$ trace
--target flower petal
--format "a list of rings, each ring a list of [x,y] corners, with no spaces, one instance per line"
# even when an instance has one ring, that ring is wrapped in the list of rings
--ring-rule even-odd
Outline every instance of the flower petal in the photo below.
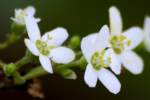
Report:
[[[120,74],[121,72],[121,64],[120,60],[119,55],[115,54],[113,50],[112,49],[108,49],[106,52],[106,55],[109,55],[111,58],[111,62],[110,67],[112,71],[116,74]]]
[[[28,16],[34,16],[35,12],[35,8],[33,6],[29,6],[25,9],[25,13],[26,12]]]
[[[142,73],[144,66],[143,61],[137,54],[132,51],[124,51],[121,56],[121,60],[125,68],[130,71],[130,72],[134,74],[138,74]]]
[[[40,54],[34,43],[30,40],[28,39],[26,39],[24,40],[25,44],[31,53],[37,56]]]
[[[48,73],[53,73],[53,71],[50,59],[48,57],[41,55],[40,54],[39,59],[41,64],[45,71],[50,72]]]
[[[144,31],[145,39],[144,37],[145,41],[144,39],[145,46],[148,52],[149,51],[150,53],[150,17],[147,16],[145,19],[144,24]]]
[[[100,68],[102,69],[98,72],[98,77],[102,84],[112,93],[116,94],[120,92],[121,86],[120,82],[119,81],[113,74],[114,73],[112,73],[108,70],[104,68]]]
[[[40,30],[39,29],[35,18],[31,16],[26,16],[25,18],[25,22],[27,30],[28,35],[31,40],[35,42],[36,40],[41,38],[40,34]]]
[[[94,71],[91,64],[88,64],[85,71],[84,78],[85,83],[90,87],[95,87],[97,82],[97,75]]]
[[[104,49],[109,46],[108,43],[109,45],[108,41],[109,37],[109,29],[107,25],[104,25],[101,29],[97,36],[96,41],[95,45],[96,43],[96,48],[98,51],[102,51],[100,50]]]
[[[126,49],[133,49],[142,42],[144,34],[143,36],[143,32],[141,28],[137,27],[133,27],[129,29],[123,33],[130,41],[131,39],[131,45],[126,47]]]
[[[92,55],[96,50],[96,46],[95,42],[96,44],[96,39],[98,34],[93,34],[89,35],[83,38],[81,42],[81,49],[84,56],[89,63],[90,61],[90,59]]]
[[[122,21],[121,16],[119,11],[116,7],[112,6],[114,7],[110,7],[109,12],[110,28],[112,36],[113,35],[120,35],[118,34],[122,33]]]
[[[75,54],[74,53],[71,49],[64,47],[59,47],[52,49],[50,53],[50,56],[52,60],[56,63],[61,63],[66,64],[74,60],[75,58]]]
[[[42,37],[43,40],[47,41],[48,39],[48,43],[51,45],[59,46],[63,44],[64,41],[68,38],[68,34],[67,30],[61,27],[60,27],[58,28],[57,28],[49,32],[45,33]]]

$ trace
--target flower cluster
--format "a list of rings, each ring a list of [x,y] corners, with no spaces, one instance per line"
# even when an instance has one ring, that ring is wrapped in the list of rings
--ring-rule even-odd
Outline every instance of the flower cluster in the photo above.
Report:
[[[144,65],[142,59],[132,50],[136,47],[142,42],[143,38],[143,32],[141,28],[137,27],[133,27],[123,32],[122,29],[122,21],[121,16],[119,10],[115,7],[111,7],[109,10],[110,30],[107,25],[104,25],[98,33],[92,34],[88,36],[83,38],[81,45],[81,48],[84,55],[86,59],[89,64],[87,66],[84,77],[85,82],[90,86],[88,87],[94,87],[96,86],[97,78],[101,81],[104,86],[111,92],[115,94],[119,92],[121,87],[120,83],[116,77],[107,69],[106,68],[110,67],[111,70],[117,75],[121,73],[121,66],[125,67],[127,70],[134,74],[140,74],[143,70]]]
[[[106,88],[111,92],[115,94],[116,94],[120,91],[121,85],[119,81],[115,76],[108,68],[110,67],[110,68],[115,74],[119,75],[121,72],[121,66],[122,66],[129,71],[134,74],[140,74],[143,70],[144,65],[142,59],[132,50],[136,47],[143,41],[144,37],[145,36],[145,44],[148,50],[150,50],[149,47],[150,42],[149,37],[149,29],[150,19],[146,17],[144,32],[146,34],[144,36],[143,34],[143,30],[139,27],[134,26],[129,29],[125,31],[123,31],[121,15],[119,11],[116,7],[110,7],[109,12],[110,28],[106,25],[103,26],[98,33],[95,33],[90,35],[83,38],[81,42],[81,48],[83,55],[88,63],[85,71],[84,78],[84,79],[86,83],[89,87],[95,87],[98,79],[99,79]],[[28,35],[30,39],[25,39],[25,43],[27,47],[34,55],[39,56],[39,61],[40,59],[41,64],[45,70],[51,73],[53,72],[51,62],[51,60],[57,63],[61,63],[66,64],[74,60],[75,59],[75,55],[73,51],[72,50],[65,47],[60,47],[61,44],[67,39],[68,35],[67,31],[63,28],[57,28],[51,31],[46,33],[41,37],[40,34],[36,19],[32,16],[27,15],[25,18],[25,23],[27,30]]]
[[[56,72],[68,79],[76,79],[76,74],[71,67],[78,67],[85,69],[84,78],[85,83],[90,87],[96,87],[97,82],[98,80],[107,88],[110,93],[116,94],[120,92],[121,88],[121,84],[116,75],[120,75],[123,69],[125,69],[135,75],[142,73],[144,68],[144,64],[142,58],[134,51],[136,47],[144,44],[147,51],[150,52],[150,17],[146,16],[144,23],[144,27],[143,29],[137,26],[134,26],[124,31],[123,26],[121,15],[119,9],[114,6],[110,7],[108,12],[109,14],[109,25],[103,25],[99,32],[93,33],[85,37],[84,36],[80,43],[80,38],[76,36],[71,38],[70,45],[62,46],[69,36],[68,32],[65,28],[59,27],[47,32],[41,36],[40,30],[38,26],[39,18],[34,18],[35,11],[34,7],[30,6],[25,9],[15,9],[15,17],[10,19],[16,24],[25,26],[29,39],[25,38],[24,41],[27,48],[30,52],[34,56],[38,57],[40,64],[45,71],[51,74]],[[19,66],[31,62],[33,62],[29,60],[20,64],[20,62],[16,63],[8,64],[5,70],[5,74],[9,73],[9,75],[13,74],[17,70],[17,66]],[[41,75],[46,72],[41,71],[41,67],[33,70],[37,76]],[[26,75],[22,78],[16,78],[19,79],[29,79],[33,77],[32,70],[28,73],[32,75]],[[77,45],[79,47],[78,50],[76,49]],[[10,72],[9,69],[14,69]],[[16,69],[12,68],[16,66]],[[27,57],[31,59],[28,55]],[[19,82],[23,80],[16,81]]]

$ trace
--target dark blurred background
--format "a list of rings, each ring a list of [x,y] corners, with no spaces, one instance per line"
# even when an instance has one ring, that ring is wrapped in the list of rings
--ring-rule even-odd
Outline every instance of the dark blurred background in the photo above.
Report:
[[[14,16],[14,8],[23,8],[30,5],[34,5],[37,11],[36,16],[41,18],[43,20],[39,24],[42,33],[46,32],[59,26],[66,27],[71,36],[77,34],[81,36],[84,36],[91,33],[99,31],[100,27],[105,24],[108,24],[109,20],[108,19],[108,11],[109,7],[113,5],[117,6],[120,10],[123,17],[124,30],[132,26],[137,25],[143,27],[144,16],[150,14],[150,0],[0,0],[0,41],[2,42],[10,31],[10,25],[11,21],[9,17]],[[141,55],[145,63],[145,67],[144,72],[140,75],[135,76],[127,72],[127,71],[122,75],[118,77],[122,84],[122,89],[120,93],[116,95],[109,93],[99,81],[97,87],[93,89],[88,87],[84,82],[83,78],[84,72],[78,70],[78,79],[74,81],[75,80],[66,80],[58,76],[52,75],[47,76],[42,78],[42,82],[44,87],[45,99],[50,100],[84,100],[82,99],[89,100],[134,100],[132,99],[139,100],[150,100],[150,63],[149,58],[150,60],[150,54],[144,51],[139,51],[138,54]],[[13,62],[19,59],[23,56],[25,52],[25,47],[22,39],[18,43],[4,50],[0,51],[0,59],[6,62]],[[0,100],[8,100],[12,99],[21,100],[19,99],[26,100],[33,100],[33,98],[24,91],[17,90],[13,89],[7,89],[5,90],[0,90]]]

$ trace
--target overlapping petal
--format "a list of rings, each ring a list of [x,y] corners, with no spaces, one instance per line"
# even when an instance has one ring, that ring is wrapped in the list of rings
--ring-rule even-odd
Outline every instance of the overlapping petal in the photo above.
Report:
[[[53,73],[53,71],[50,59],[48,57],[41,55],[40,54],[39,59],[41,64],[45,71],[50,72],[48,73]]]
[[[142,73],[144,66],[143,61],[137,54],[132,51],[124,51],[121,56],[121,60],[123,64],[124,67],[132,73],[134,74],[138,74]]]
[[[34,42],[39,39],[41,39],[40,31],[37,23],[35,18],[31,16],[26,16],[25,18],[25,22],[27,30],[28,35],[30,39]]]
[[[97,75],[94,71],[94,69],[93,69],[91,64],[88,64],[85,71],[84,78],[85,83],[90,87],[95,87],[97,82]]]
[[[96,39],[95,43],[97,51],[102,51],[100,50],[104,49],[109,46],[109,35],[110,37],[109,29],[107,25],[104,25],[101,29],[96,38]]]
[[[30,52],[37,56],[39,56],[40,53],[33,42],[31,40],[27,39],[23,40],[25,41],[25,45],[26,45]]]
[[[125,35],[131,42],[131,44],[125,48],[128,49],[133,49],[142,42],[144,37],[142,29],[138,27],[133,27],[129,29],[122,34]]]
[[[96,50],[96,40],[97,34],[91,34],[91,35],[84,37],[81,42],[81,49],[84,56],[89,63],[92,55]]]
[[[121,86],[120,82],[119,81],[113,74],[114,73],[112,73],[108,70],[104,68],[100,68],[102,69],[98,72],[98,77],[102,84],[112,93],[116,94],[120,92]]]
[[[74,53],[71,49],[64,47],[58,47],[53,49],[52,49],[50,53],[50,58],[56,63],[61,63],[66,64],[74,60],[75,58],[75,54]]]
[[[122,21],[121,16],[119,11],[116,7],[112,6],[114,7],[110,7],[109,12],[109,16],[110,26],[111,34],[114,35],[120,35],[122,32]]]
[[[42,37],[43,40],[48,41],[48,42],[50,45],[59,46],[63,44],[64,42],[68,37],[68,33],[66,29],[60,27],[58,28],[57,28],[49,32],[45,33]]]

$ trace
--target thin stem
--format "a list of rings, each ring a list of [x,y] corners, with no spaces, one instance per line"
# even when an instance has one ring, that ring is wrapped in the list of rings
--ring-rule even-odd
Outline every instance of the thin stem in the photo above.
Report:
[[[17,71],[18,70],[26,64],[27,64],[33,61],[36,62],[35,57],[29,52],[31,51],[26,50],[26,52],[25,56],[15,63],[17,67]]]
[[[68,64],[62,65],[58,65],[54,67],[53,68],[53,69],[55,73],[59,73],[64,69],[74,68],[72,67],[76,68],[78,65],[79,67],[80,65],[81,69],[83,69],[83,67],[81,67],[81,65],[85,65],[82,63],[84,63],[83,59],[84,60],[82,56],[80,59],[75,61]],[[48,74],[41,66],[39,66],[33,69],[23,76],[21,77],[25,80],[27,80],[37,77]]]
[[[17,67],[17,69],[21,68],[23,66],[28,63],[29,63],[30,59],[29,60],[27,56],[24,56],[24,57],[15,63]]]
[[[48,74],[41,66],[39,66],[35,68],[30,71],[22,77],[24,80],[29,80],[33,78],[37,77]]]
[[[7,38],[3,43],[0,43],[0,50],[3,49],[4,49],[10,45],[16,42],[18,39],[15,34],[11,33],[10,34]]]

